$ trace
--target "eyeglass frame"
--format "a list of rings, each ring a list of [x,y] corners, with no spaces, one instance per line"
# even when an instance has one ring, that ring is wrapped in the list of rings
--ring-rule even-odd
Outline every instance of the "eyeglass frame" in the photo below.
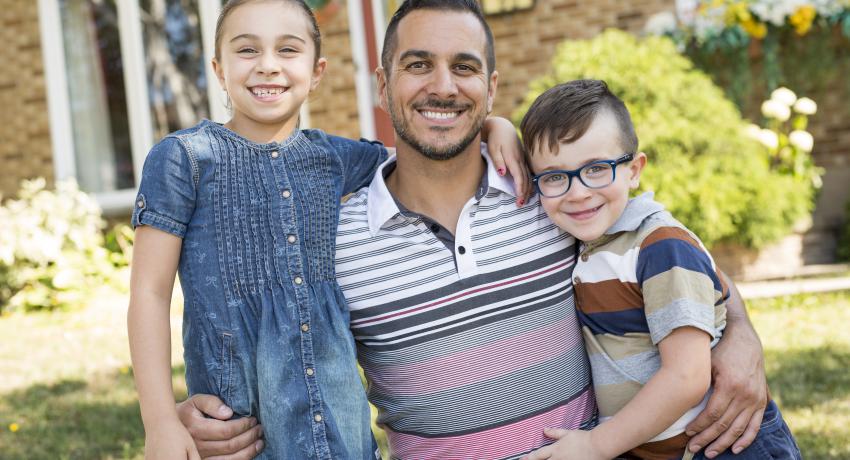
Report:
[[[574,177],[578,178],[582,185],[589,189],[600,189],[611,185],[616,179],[616,171],[618,165],[632,161],[635,157],[635,153],[626,153],[621,156],[612,160],[600,160],[591,162],[573,170],[550,170],[533,176],[532,180],[534,184],[535,189],[540,196],[548,198],[556,198],[565,195],[570,189],[572,185],[572,181]],[[612,181],[605,185],[596,187],[590,186],[582,179],[581,172],[586,168],[601,164],[606,164],[610,166],[612,170]],[[543,193],[539,184],[539,180],[544,177],[553,174],[565,174],[568,178],[568,184],[566,189],[561,194],[549,196]]]

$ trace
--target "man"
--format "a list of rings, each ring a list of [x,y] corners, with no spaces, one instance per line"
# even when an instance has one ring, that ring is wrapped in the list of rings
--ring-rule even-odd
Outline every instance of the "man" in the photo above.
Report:
[[[536,197],[517,210],[512,186],[490,166],[480,149],[480,128],[492,106],[498,82],[491,34],[475,0],[409,0],[402,5],[389,24],[378,79],[382,105],[390,114],[396,131],[397,158],[383,165],[370,186],[354,195],[342,209],[337,244],[337,276],[351,309],[351,328],[358,343],[358,356],[369,381],[369,399],[379,408],[379,421],[387,430],[393,456],[400,458],[515,458],[548,442],[542,433],[544,427],[580,428],[595,423],[595,410],[584,349],[575,322],[570,275],[575,259],[575,241],[547,220]],[[748,323],[739,298],[730,305],[729,322],[723,342],[713,352],[715,392],[705,412],[688,429],[698,434],[691,440],[691,449],[706,447],[708,453],[747,446],[759,428],[766,395],[759,342]],[[260,429],[253,420],[220,421],[232,414],[213,397],[196,396],[180,405],[180,413],[204,456],[233,454],[232,458],[250,458],[256,451]]]

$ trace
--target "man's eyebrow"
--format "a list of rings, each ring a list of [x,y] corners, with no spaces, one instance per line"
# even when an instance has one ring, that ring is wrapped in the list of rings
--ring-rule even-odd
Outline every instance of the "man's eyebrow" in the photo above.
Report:
[[[459,53],[454,56],[454,61],[467,62],[471,62],[475,64],[479,67],[483,67],[483,61],[476,55],[469,53]]]
[[[306,43],[306,40],[299,36],[291,34],[285,34],[277,37],[277,41],[281,41],[290,39],[294,39],[303,43]],[[236,41],[240,39],[256,40],[260,37],[254,34],[244,33],[246,34],[241,34],[234,37],[229,41],[232,42]]]
[[[424,50],[411,49],[404,52],[400,55],[399,60],[402,61],[412,57],[424,59],[428,59],[433,58],[434,54],[428,51]]]

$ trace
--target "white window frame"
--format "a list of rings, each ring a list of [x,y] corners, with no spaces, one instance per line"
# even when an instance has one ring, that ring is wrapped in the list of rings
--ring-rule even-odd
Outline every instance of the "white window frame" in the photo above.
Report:
[[[145,53],[138,0],[115,0],[118,17],[119,38],[124,69],[124,86],[133,90],[126,90],[129,127],[136,187],[132,188],[93,194],[106,215],[124,214],[132,208],[145,157],[154,143],[145,64]],[[76,167],[73,135],[59,4],[59,0],[38,0],[40,28],[45,75],[55,178],[61,180],[76,177]],[[221,0],[198,0],[202,39],[207,72],[209,110],[213,121],[224,122],[228,117],[225,102],[210,63],[213,55],[215,22],[221,7]]]

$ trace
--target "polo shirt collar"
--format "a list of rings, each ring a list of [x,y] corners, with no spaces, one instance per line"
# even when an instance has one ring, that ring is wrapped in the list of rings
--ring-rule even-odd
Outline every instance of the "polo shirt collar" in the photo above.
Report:
[[[605,233],[607,235],[613,235],[622,232],[628,232],[637,230],[645,219],[651,215],[665,210],[663,205],[654,200],[654,192],[646,192],[636,197],[630,199],[621,215],[617,220]]]
[[[373,237],[386,223],[401,213],[398,205],[386,185],[384,177],[389,168],[393,167],[397,157],[393,155],[382,164],[378,168],[368,188],[367,211],[369,231]],[[487,164],[484,178],[480,181],[481,187],[476,194],[476,199],[481,199],[491,188],[507,194],[515,198],[516,194],[510,175],[500,176],[494,167],[487,151],[486,144],[481,143],[481,154]]]

